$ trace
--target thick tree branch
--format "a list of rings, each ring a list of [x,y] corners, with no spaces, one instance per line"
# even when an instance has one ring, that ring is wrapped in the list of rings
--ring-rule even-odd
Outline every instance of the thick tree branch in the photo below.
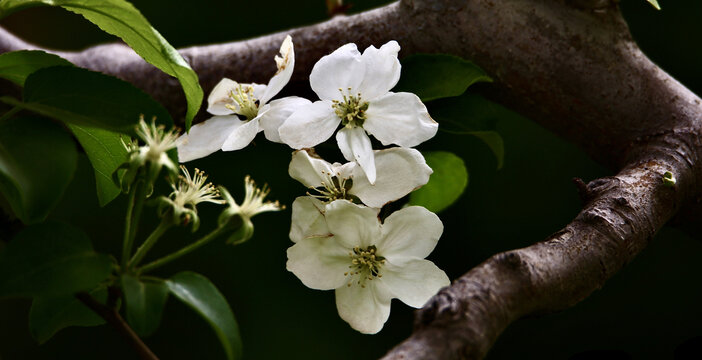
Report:
[[[522,316],[560,310],[581,301],[638,254],[664,223],[681,211],[680,219],[699,218],[702,173],[700,136],[701,100],[645,57],[632,40],[614,0],[518,0],[497,2],[493,0],[405,0],[355,16],[340,16],[324,23],[240,42],[188,48],[181,51],[198,73],[206,93],[224,76],[241,81],[265,82],[275,69],[272,59],[286,33],[294,37],[297,56],[293,85],[304,84],[315,60],[342,44],[355,41],[361,48],[395,39],[403,46],[402,56],[423,52],[451,53],[475,61],[496,80],[488,95],[528,116],[559,135],[581,146],[593,157],[611,168],[622,169],[617,176],[592,181],[586,188],[587,205],[571,224],[545,241],[529,247],[496,255],[458,279],[453,285],[441,292],[419,313],[414,334],[388,354],[385,359],[447,359],[482,358],[505,327]],[[117,75],[149,92],[176,114],[184,114],[185,105],[178,83],[149,66],[123,45],[102,45],[78,53],[60,53],[78,65]],[[0,52],[31,47],[5,32],[0,32]],[[661,178],[664,171],[671,171],[679,181],[675,187],[666,187]]]

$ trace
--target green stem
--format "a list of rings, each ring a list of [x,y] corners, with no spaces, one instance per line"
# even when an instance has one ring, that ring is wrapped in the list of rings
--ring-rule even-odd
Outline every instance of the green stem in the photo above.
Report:
[[[136,266],[144,257],[148,252],[155,244],[158,240],[169,228],[173,226],[173,222],[169,214],[166,214],[160,223],[157,227],[137,250],[133,257],[129,262],[127,266],[129,268]]]
[[[224,232],[228,228],[224,227],[219,227],[205,236],[201,238],[187,246],[179,250],[145,265],[138,269],[138,273],[143,273],[147,272],[164,265],[185,255],[208,243],[216,238]]]
[[[8,111],[0,117],[0,123],[10,118],[16,114],[18,112],[22,110],[22,108],[18,106],[14,106],[13,108]]]
[[[134,211],[135,201],[136,195],[138,191],[137,187],[143,186],[143,181],[137,180],[137,183],[130,189],[126,212],[125,225],[123,243],[123,248],[121,262],[121,270],[126,272],[129,255],[131,251],[132,244],[130,240],[132,231],[133,209]]]

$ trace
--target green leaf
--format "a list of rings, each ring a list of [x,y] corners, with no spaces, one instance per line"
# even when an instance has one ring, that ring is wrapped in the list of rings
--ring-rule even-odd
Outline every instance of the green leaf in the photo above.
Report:
[[[661,8],[657,1],[658,0],[647,0],[655,9],[660,10],[661,10]]]
[[[176,50],[153,28],[142,14],[129,2],[121,0],[3,0],[0,4],[0,18],[1,18],[21,9],[41,5],[60,6],[67,10],[81,15],[99,27],[106,32],[119,37],[138,54],[147,61],[166,73],[177,78],[184,90],[188,107],[186,115],[186,130],[188,130],[193,118],[198,111],[203,98],[203,92],[199,84],[198,76]]]
[[[85,151],[94,169],[96,180],[97,194],[100,206],[104,206],[113,200],[120,193],[120,189],[115,185],[112,179],[113,172],[126,160],[127,152],[121,141],[121,135],[107,130],[75,125],[69,125],[69,127]]]
[[[126,274],[122,276],[122,288],[124,292],[127,320],[129,324],[135,332],[141,336],[147,336],[153,333],[159,326],[168,294],[168,287],[163,280],[151,278],[147,279],[139,279],[133,276]]]
[[[452,55],[442,54],[416,54],[402,60],[402,72],[400,80],[393,91],[403,91],[415,93],[423,101],[429,101],[441,98],[457,96],[465,92],[468,87],[477,82],[492,82],[491,78],[480,68],[471,62]]]
[[[437,151],[423,153],[427,163],[433,169],[433,173],[430,178],[428,183],[419,189],[410,194],[409,205],[417,205],[422,206],[433,212],[437,213],[442,211],[452,204],[461,196],[469,181],[468,172],[462,159],[451,152]]]
[[[44,118],[20,117],[5,120],[0,125],[0,191],[5,196],[16,215],[26,224],[42,221],[61,199],[73,176],[77,165],[77,153],[73,139],[58,125]]]
[[[23,86],[26,78],[32,73],[40,69],[53,66],[74,66],[70,62],[56,55],[50,54],[43,51],[35,50],[22,50],[0,54],[0,78],[4,78],[13,82],[18,85]]]
[[[67,295],[58,297],[36,297],[32,303],[29,315],[29,329],[35,340],[41,344],[47,341],[57,332],[67,327],[74,326],[83,326],[87,327],[100,325],[105,323],[104,319],[91,310],[87,307],[73,295]],[[107,298],[107,293],[106,288],[102,287],[90,294],[103,304]]]
[[[111,274],[112,262],[109,256],[95,253],[86,234],[79,229],[63,223],[48,222],[24,228],[0,253],[0,296],[24,296],[28,297],[45,296],[51,297],[71,294],[92,289]]]
[[[193,272],[180,272],[166,282],[169,288],[170,292],[198,313],[211,325],[218,337],[222,345],[229,360],[240,359],[242,352],[242,346],[237,323],[233,314],[225,298],[208,279],[203,276]]]

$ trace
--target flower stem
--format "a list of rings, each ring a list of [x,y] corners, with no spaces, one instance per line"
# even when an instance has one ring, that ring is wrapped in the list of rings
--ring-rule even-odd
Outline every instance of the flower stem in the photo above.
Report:
[[[127,266],[129,268],[136,266],[144,257],[148,252],[155,244],[158,240],[169,228],[173,226],[173,222],[169,215],[165,215],[157,227],[137,250],[136,252],[129,262]]]
[[[138,273],[144,273],[164,265],[187,254],[208,243],[216,238],[226,230],[226,227],[219,227],[201,238],[187,246],[181,249],[145,265],[137,270]]]
[[[0,123],[10,118],[18,112],[22,110],[22,108],[18,106],[14,106],[13,108],[8,111],[0,117]]]
[[[125,226],[124,233],[122,254],[121,261],[121,269],[126,271],[130,252],[131,252],[132,242],[131,238],[132,230],[132,225],[133,215],[135,204],[135,200],[137,192],[140,192],[140,187],[144,187],[143,181],[137,180],[136,184],[130,189],[129,194],[129,199],[127,205],[125,221]]]

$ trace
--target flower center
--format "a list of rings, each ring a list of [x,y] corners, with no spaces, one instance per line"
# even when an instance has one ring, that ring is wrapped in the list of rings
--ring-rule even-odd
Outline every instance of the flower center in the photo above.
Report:
[[[338,90],[342,93],[343,101],[336,100],[332,100],[334,110],[336,114],[341,120],[342,125],[350,128],[361,127],[366,119],[366,114],[369,104],[361,99],[361,94],[359,93],[354,96],[350,94],[351,88],[348,88],[349,95],[344,94],[341,88]]]
[[[335,200],[344,199],[354,201],[355,197],[349,193],[354,181],[350,178],[342,178],[339,173],[333,174],[322,170],[322,174],[326,177],[327,181],[322,181],[321,186],[311,187],[310,190],[314,191],[316,194],[308,192],[308,195],[319,199],[326,202],[330,202]]]
[[[377,255],[377,250],[375,245],[371,245],[366,248],[356,247],[353,248],[353,252],[348,252],[351,259],[350,271],[343,274],[351,277],[358,275],[359,279],[355,282],[363,288],[365,288],[365,280],[373,281],[373,279],[382,277],[380,270],[385,263],[385,258],[381,256]],[[351,281],[346,285],[350,287],[354,283]]]
[[[253,86],[244,86],[240,85],[235,90],[230,91],[229,97],[239,106],[237,107],[227,103],[225,106],[236,113],[244,116],[247,120],[251,120],[257,116],[259,108],[259,101],[254,96]]]

